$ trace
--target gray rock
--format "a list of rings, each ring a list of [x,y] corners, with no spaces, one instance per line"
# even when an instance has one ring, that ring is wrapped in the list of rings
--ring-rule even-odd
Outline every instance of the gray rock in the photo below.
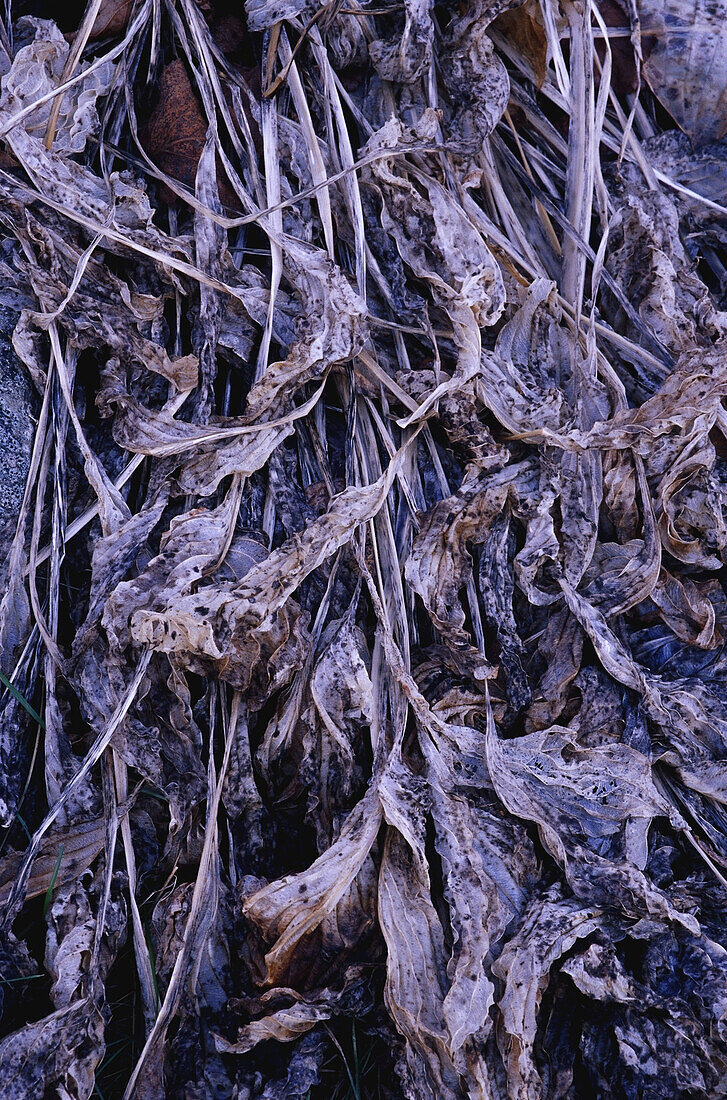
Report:
[[[26,370],[14,352],[11,339],[17,315],[12,311],[0,305],[0,581],[3,577],[11,542],[15,531],[28,473],[35,428],[34,411],[36,403],[34,391]]]

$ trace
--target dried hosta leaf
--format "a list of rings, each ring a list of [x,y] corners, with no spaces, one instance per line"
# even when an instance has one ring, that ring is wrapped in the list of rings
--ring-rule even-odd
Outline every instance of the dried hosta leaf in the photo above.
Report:
[[[274,5],[268,0],[246,0],[245,8],[249,30],[260,31],[283,19],[287,19],[305,11],[307,4],[306,0],[285,0],[281,6]]]
[[[302,242],[291,239],[284,242],[295,278],[295,284],[305,302],[306,319],[303,331],[292,347],[286,360],[269,364],[264,375],[251,390],[247,399],[247,412],[252,417],[261,417],[275,403],[287,413],[287,403],[305,382],[321,378],[334,365],[347,362],[360,351],[366,338],[366,312],[363,302],[343,273],[320,250],[307,247]]]
[[[630,915],[653,915],[683,923],[689,930],[699,930],[693,917],[675,909],[664,894],[652,886],[640,870],[646,865],[648,825],[656,814],[667,814],[669,809],[652,781],[650,762],[630,746],[617,744],[580,748],[572,732],[554,727],[542,733],[506,741],[496,739],[491,718],[486,742],[488,767],[499,796],[512,813],[537,822],[543,843],[563,866],[570,884],[579,897],[620,908]]]
[[[580,670],[584,645],[584,633],[577,619],[564,607],[550,616],[544,633],[538,644],[538,652],[545,664],[545,669],[534,693],[534,700],[529,708],[526,727],[529,731],[547,728],[562,712],[568,698],[570,686]]]
[[[479,151],[485,138],[493,130],[507,106],[509,95],[509,79],[503,62],[497,55],[487,31],[489,22],[506,6],[498,0],[478,0],[452,19],[444,44],[444,82],[452,98],[451,131],[462,152]]]
[[[693,269],[678,230],[678,211],[671,196],[644,190],[641,184],[636,182],[625,191],[614,220],[609,241],[608,269],[651,332],[674,356],[691,349],[699,339],[700,326],[698,319],[710,310],[709,296],[705,285]]]
[[[125,645],[130,638],[150,643],[157,651],[175,654],[185,668],[205,670],[215,669],[218,675],[238,685],[263,693],[273,682],[286,683],[302,659],[303,626],[299,607],[282,593],[277,608],[271,607],[268,613],[256,611],[255,593],[264,591],[265,566],[252,563],[251,580],[247,589],[226,579],[203,581],[221,565],[232,538],[235,508],[239,506],[239,493],[233,486],[223,504],[213,512],[200,508],[176,521],[162,541],[162,551],[135,580],[119,584],[105,606],[102,623],[114,646]],[[289,590],[293,591],[306,574],[306,561],[303,555],[303,568]],[[189,556],[190,539],[194,539],[197,554]],[[291,548],[291,558],[297,558],[300,550]],[[267,560],[268,573],[274,574]],[[258,695],[260,705],[265,694]]]
[[[508,942],[493,966],[493,972],[506,984],[497,1004],[503,1027],[503,1053],[506,1059],[508,1094],[521,1100],[536,1100],[543,1095],[542,1084],[534,1059],[534,1048],[539,1004],[549,982],[552,966],[580,939],[585,938],[601,925],[603,919],[597,908],[585,908],[574,900],[562,899],[558,888],[552,888],[543,896],[534,898],[527,910],[523,924],[517,936]]]
[[[688,211],[698,221],[706,219],[710,230],[721,234],[721,224],[717,210],[709,210],[702,201],[703,197],[714,203],[724,206],[726,197],[724,165],[724,145],[720,141],[694,151],[688,137],[679,131],[673,130],[654,136],[647,144],[651,161],[657,169],[689,190],[675,195],[679,209]]]
[[[59,238],[58,233],[50,233],[29,217],[31,233],[44,236],[47,248],[54,253],[56,260],[52,274],[36,263],[26,261],[26,270],[35,287],[42,295],[49,311],[33,315],[32,319],[39,328],[46,329],[60,312],[78,347],[98,347],[100,341],[123,363],[138,363],[168,379],[179,390],[185,392],[197,385],[198,361],[195,355],[171,357],[163,346],[146,335],[151,330],[158,329],[163,317],[164,297],[140,293],[97,261],[89,260],[83,277],[69,299],[70,288],[82,262],[81,254]]]
[[[489,624],[497,633],[500,663],[506,678],[506,690],[508,702],[511,708],[517,712],[531,701],[532,693],[524,667],[525,649],[519,634],[514,612],[513,599],[515,589],[512,562],[514,554],[514,533],[510,516],[505,512],[495,519],[480,554],[479,585],[483,606]]]
[[[448,1031],[443,1012],[443,1005],[447,984],[444,936],[439,917],[432,903],[427,872],[422,856],[423,836],[419,837],[418,850],[412,849],[404,836],[395,829],[390,829],[387,836],[379,879],[379,919],[387,947],[387,981],[384,994],[387,1007],[398,1029],[405,1036],[408,1094],[434,1100],[439,1097],[452,1100],[460,1095],[457,1072],[446,1047]]]
[[[562,965],[561,972],[567,974],[578,988],[589,997],[604,1001],[616,1001],[620,1003],[634,1003],[639,995],[643,998],[643,992],[626,972],[618,959],[611,944],[592,943],[583,953],[570,956]]]
[[[716,611],[709,595],[713,593],[721,604],[722,589],[714,583],[699,584],[688,579],[681,581],[662,570],[658,583],[649,595],[659,609],[665,621],[679,638],[703,649],[716,648],[722,641],[721,631],[716,627]]]
[[[426,737],[422,739],[422,749],[426,758],[437,849],[442,859],[444,894],[448,904],[454,945],[446,971],[451,982],[443,1002],[443,1014],[449,1033],[447,1045],[453,1057],[467,1039],[489,1028],[489,1009],[493,1001],[494,988],[485,971],[489,952],[524,906],[530,882],[535,876],[535,857],[524,831],[472,798],[466,787],[474,780],[468,773],[467,764],[482,751],[481,738],[465,727],[452,730],[457,739],[436,745]]]
[[[103,949],[97,957],[94,948],[98,932],[99,882],[98,878],[89,890],[79,882],[62,886],[55,895],[47,916],[49,928],[46,943],[45,964],[53,980],[50,995],[56,1009],[70,1006],[85,989],[103,981],[115,956],[119,938],[123,934],[126,918],[124,906],[115,901],[106,907]]]
[[[331,842],[334,822],[342,811],[348,808],[355,790],[363,781],[361,762],[366,749],[366,730],[373,718],[373,690],[366,664],[366,647],[363,635],[348,617],[332,624],[326,637],[322,638],[321,653],[309,679],[310,705],[301,717],[307,729],[303,739],[305,754],[301,769],[301,778],[308,788],[309,809],[321,851]]]
[[[503,310],[505,297],[501,274],[485,242],[459,206],[452,202],[446,190],[435,180],[413,170],[408,175],[398,170],[398,160],[386,158],[374,161],[368,170],[372,183],[381,197],[381,224],[395,242],[403,260],[417,276],[430,284],[435,301],[450,317],[453,327],[453,337],[459,351],[456,371],[452,381],[435,388],[415,413],[420,416],[442,395],[458,388],[478,372],[480,365],[481,341],[480,328],[494,324]],[[392,118],[367,144],[367,151],[385,150],[399,143],[434,137],[439,121],[432,111],[424,113],[414,134]]]
[[[539,426],[560,424],[567,412],[563,391],[554,385],[563,351],[562,336],[553,321],[552,313],[544,307],[553,294],[553,284],[541,278],[530,285],[522,305],[499,333],[494,354],[485,353],[482,364],[484,377],[478,381],[478,396],[495,414],[500,422],[514,432],[526,430],[529,423],[537,422]]]
[[[35,861],[27,890],[27,897],[35,897],[46,892],[52,881],[59,886],[73,881],[89,868],[104,846],[105,828],[103,820],[99,819],[64,827],[49,834],[42,846]],[[0,879],[0,899],[6,900],[13,880],[20,863],[20,856],[6,856]]]
[[[347,981],[340,991],[324,990],[314,996],[304,998],[293,989],[280,987],[263,994],[258,998],[249,1000],[245,1007],[253,1014],[265,1013],[239,1029],[237,1039],[231,1042],[219,1035],[215,1035],[215,1044],[218,1051],[229,1054],[244,1054],[259,1043],[272,1039],[286,1043],[293,1041],[312,1029],[319,1023],[345,1010],[347,1002],[356,1002],[356,976],[351,982]]]
[[[125,730],[115,740],[115,746],[120,755],[168,798],[173,823],[185,820],[192,807],[202,798],[204,789],[204,773],[199,760],[201,733],[193,717],[189,687],[182,671],[173,666],[170,671],[163,658],[150,664],[148,681],[140,692],[140,699],[134,716],[130,718]]]
[[[648,822],[657,814],[667,812],[652,779],[650,761],[630,746],[618,743],[582,748],[571,730],[560,726],[510,740],[497,740],[491,728],[487,738],[488,766],[499,795],[517,816],[537,821],[544,843],[564,865],[573,844],[578,843],[607,854],[611,844],[627,823]],[[643,840],[635,860],[643,866],[647,856]]]
[[[230,1042],[219,1036],[216,1037],[217,1050],[224,1054],[245,1053],[261,1042],[272,1040],[279,1042],[289,1042],[303,1035],[321,1021],[330,1018],[331,1010],[327,1004],[310,1003],[297,1001],[287,1008],[279,1009],[259,1020],[253,1021],[244,1027],[234,1042]]]
[[[721,139],[727,131],[727,96],[725,92],[725,61],[726,53],[725,8],[719,0],[693,0],[681,6],[673,0],[657,4],[649,0],[640,0],[637,5],[644,42],[644,73],[651,88],[677,122],[697,145]]]
[[[161,997],[166,994],[174,967],[181,950],[189,919],[193,891],[192,884],[186,883],[177,887],[157,903],[153,912],[151,926],[156,962],[157,982]],[[229,966],[229,954],[225,940],[220,935],[219,920],[215,922],[196,962],[197,981],[206,1002],[217,1009],[227,1001],[226,978]]]
[[[263,888],[242,901],[245,915],[260,927],[266,937],[276,941],[265,957],[268,981],[277,981],[283,975],[301,938],[313,931],[336,906],[361,868],[376,838],[381,820],[377,789],[373,787],[350,814],[337,840],[304,872],[286,877]]]
[[[234,685],[246,690],[252,686],[256,705],[261,705],[266,692],[287,682],[302,662],[303,637],[300,608],[289,597],[312,571],[352,538],[356,527],[372,518],[380,510],[402,455],[398,455],[376,483],[361,489],[351,488],[332,500],[329,510],[302,534],[269,555],[264,562],[254,565],[238,585],[214,582],[190,594],[189,589],[200,582],[205,565],[221,557],[223,529],[205,555],[193,561],[186,552],[186,530],[175,530],[174,550],[152,562],[142,584],[127,585],[128,597],[121,603],[121,585],[112,608],[108,605],[103,619],[108,629],[164,652],[177,654],[189,668],[212,669]],[[193,520],[207,526],[207,516],[201,515]],[[168,577],[161,589],[156,578]],[[167,571],[170,557],[173,571]]]
[[[16,52],[9,72],[3,76],[2,114],[6,117],[51,91],[60,81],[70,48],[67,42],[53,22],[24,16],[23,27],[34,32],[33,40]],[[65,94],[55,133],[54,148],[56,153],[77,153],[83,150],[89,137],[96,131],[99,125],[96,102],[98,97],[108,91],[113,75],[113,66],[108,63],[91,72]],[[48,102],[28,116],[23,125],[12,130],[10,141],[17,155],[22,158],[24,152],[29,153],[44,134],[52,104]]]
[[[458,594],[471,570],[468,560],[467,543],[485,542],[491,524],[504,507],[512,482],[512,470],[500,474],[479,476],[463,484],[455,495],[440,501],[425,518],[406,564],[405,571],[407,581],[423,600],[435,625],[447,642],[468,658],[477,676],[485,675],[489,664],[476,652],[464,629],[465,613],[458,601]]]
[[[402,82],[408,84],[414,83],[421,75],[424,68],[430,62],[432,41],[434,32],[429,5],[425,0],[405,0],[405,24],[400,40],[383,40],[377,39],[369,43],[368,50],[370,59],[379,75],[385,80]]]
[[[218,424],[191,424],[177,419],[166,409],[156,411],[145,407],[124,388],[111,366],[107,367],[102,407],[105,412],[113,405],[119,409],[114,426],[114,435],[118,444],[137,453],[163,457],[196,450],[194,458],[187,462],[182,473],[183,486],[203,496],[210,496],[223,478],[234,472],[248,477],[267,461],[274,447],[289,435],[294,418],[308,411],[313,403],[305,403],[301,413],[296,412],[269,424],[251,422],[249,417],[229,418]],[[211,457],[208,449],[215,444],[214,451]]]
[[[94,1085],[94,1074],[103,1056],[103,1018],[97,1006],[88,998],[83,998],[9,1035],[0,1042],[0,1057],[3,1067],[2,1093],[9,1100],[41,1100],[51,1088],[62,1100],[90,1100]]]

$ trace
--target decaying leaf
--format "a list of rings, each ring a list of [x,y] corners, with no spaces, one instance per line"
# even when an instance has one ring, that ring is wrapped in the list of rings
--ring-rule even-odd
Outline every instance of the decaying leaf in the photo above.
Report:
[[[504,506],[512,483],[512,470],[505,474],[480,476],[462,485],[455,496],[440,501],[426,517],[405,567],[407,581],[423,600],[436,627],[447,641],[462,655],[467,654],[476,676],[483,677],[487,672],[487,662],[477,653],[469,654],[473,647],[464,630],[465,612],[458,604],[458,593],[465,583],[467,568],[467,543],[485,542],[493,521]]]
[[[104,845],[105,829],[103,820],[95,820],[57,830],[46,839],[35,861],[27,890],[27,897],[36,897],[47,892],[52,883],[56,886],[65,885],[82,875],[92,864]],[[12,882],[20,863],[20,855],[12,856],[6,855],[3,868],[3,880],[0,886],[0,898],[7,900]]]
[[[0,1044],[0,1056],[3,1060],[3,1091],[8,1100],[43,1097],[49,1088],[55,1090],[59,1097],[90,1097],[94,1086],[94,1076],[103,1054],[103,1019],[99,1010],[87,997],[58,1010],[37,1023],[30,1024],[4,1038]]]
[[[525,64],[530,66],[536,85],[541,88],[545,82],[547,67],[547,38],[540,12],[536,4],[527,0],[523,4],[503,11],[492,21],[491,30],[501,33],[510,45],[515,48]]]
[[[506,1060],[509,1095],[528,1100],[542,1095],[542,1086],[534,1055],[538,1010],[553,964],[579,940],[587,937],[602,923],[598,909],[582,907],[576,902],[562,899],[558,888],[551,888],[544,896],[533,900],[527,911],[523,925],[516,937],[509,941],[493,967],[495,973],[506,985],[499,1003],[503,1032],[503,1050]]]
[[[198,165],[205,145],[207,128],[204,116],[185,68],[182,59],[170,62],[164,69],[159,80],[158,97],[145,129],[144,142],[149,155],[165,174],[182,183],[189,188],[194,188]]]
[[[134,0],[102,0],[98,14],[93,24],[90,38],[99,38],[120,33],[125,28],[134,5]]]
[[[725,39],[724,8],[720,2],[701,0],[682,6],[670,0],[665,4],[654,4],[647,0],[639,0],[638,7],[645,54],[644,73],[655,94],[678,123],[698,145],[721,139],[727,132],[727,100],[724,89]],[[706,86],[703,78],[704,73],[710,73]]]

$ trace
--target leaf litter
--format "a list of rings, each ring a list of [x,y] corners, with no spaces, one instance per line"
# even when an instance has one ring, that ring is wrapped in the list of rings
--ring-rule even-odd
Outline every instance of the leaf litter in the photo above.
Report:
[[[727,1094],[727,662],[726,200],[723,6],[552,0],[366,4],[205,0],[90,0],[83,15],[13,4],[0,31],[0,301],[14,316],[13,348],[38,393],[33,452],[0,602],[0,978],[2,1098],[178,1097],[539,1100],[577,1097],[709,1098]]]

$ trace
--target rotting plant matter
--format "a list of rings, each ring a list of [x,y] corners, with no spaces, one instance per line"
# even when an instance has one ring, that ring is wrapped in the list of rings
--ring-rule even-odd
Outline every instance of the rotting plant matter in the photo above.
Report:
[[[560,0],[308,4],[297,0],[94,0],[77,13],[17,3],[0,31],[0,305],[14,319],[13,345],[38,394],[27,488],[6,552],[0,620],[0,1100],[125,1098],[503,1100],[710,1097],[727,1095],[727,594],[727,364],[726,5]]]

